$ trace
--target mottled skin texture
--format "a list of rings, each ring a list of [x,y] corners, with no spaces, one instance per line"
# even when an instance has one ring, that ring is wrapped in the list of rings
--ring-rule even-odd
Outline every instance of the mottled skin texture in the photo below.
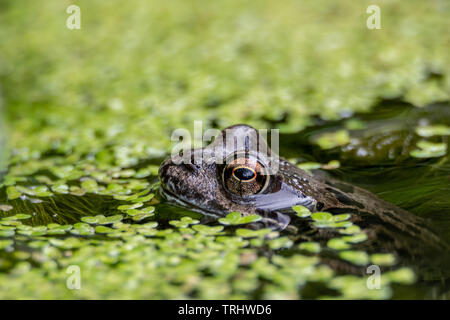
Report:
[[[206,159],[211,158],[213,154],[218,158],[226,158],[231,154],[238,152],[248,152],[260,156],[255,147],[257,144],[267,146],[265,140],[257,134],[256,130],[246,125],[238,125],[226,129],[210,145],[203,149],[194,149],[184,155],[191,160],[189,164],[174,164],[171,157],[161,165],[159,172],[163,191],[168,199],[178,204],[214,217],[222,217],[233,211],[238,211],[244,214],[256,213],[264,217],[265,224],[280,229],[285,228],[288,223],[295,224],[298,237],[308,240],[324,241],[337,235],[336,230],[311,228],[310,223],[296,218],[291,208],[295,205],[304,205],[312,211],[327,211],[333,213],[352,213],[352,222],[360,226],[368,236],[368,241],[364,243],[365,248],[373,248],[377,251],[394,252],[415,258],[431,250],[446,250],[439,237],[426,226],[423,220],[404,210],[384,201],[366,190],[328,178],[312,175],[283,159],[278,160],[279,169],[276,174],[271,175],[270,186],[261,194],[241,198],[226,189],[222,181],[223,164],[207,163]],[[244,144],[240,149],[226,143],[226,137],[230,135],[239,139],[249,135],[250,144]],[[202,154],[204,161],[194,163],[194,158]],[[272,164],[274,160],[261,155],[264,161]]]

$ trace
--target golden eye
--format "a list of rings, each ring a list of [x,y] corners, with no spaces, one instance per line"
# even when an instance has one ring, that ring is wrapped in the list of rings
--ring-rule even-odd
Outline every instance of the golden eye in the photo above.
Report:
[[[240,157],[225,166],[222,173],[223,185],[230,193],[244,197],[260,193],[267,189],[270,178],[266,173],[265,167],[256,159],[249,157]]]

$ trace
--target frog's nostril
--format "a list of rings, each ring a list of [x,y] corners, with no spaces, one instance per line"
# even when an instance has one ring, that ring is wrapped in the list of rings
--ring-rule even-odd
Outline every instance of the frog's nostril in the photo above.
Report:
[[[198,171],[199,167],[198,165],[188,163],[184,163],[186,164],[183,164],[183,167],[190,172],[192,172],[193,173]]]

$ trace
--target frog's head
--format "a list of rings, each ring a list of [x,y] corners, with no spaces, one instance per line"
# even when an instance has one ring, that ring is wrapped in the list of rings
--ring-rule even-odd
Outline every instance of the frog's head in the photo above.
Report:
[[[163,193],[168,199],[178,204],[207,215],[221,217],[230,212],[237,211],[243,214],[257,213],[265,217],[273,214],[277,220],[283,219],[281,214],[291,210],[292,206],[298,204],[309,206],[313,206],[313,199],[304,195],[298,185],[292,185],[293,181],[298,184],[303,177],[293,177],[288,167],[292,165],[273,154],[264,138],[252,127],[245,125],[236,125],[225,129],[215,137],[214,142],[204,148],[188,150],[183,153],[182,157],[173,155],[162,164],[159,170]]]

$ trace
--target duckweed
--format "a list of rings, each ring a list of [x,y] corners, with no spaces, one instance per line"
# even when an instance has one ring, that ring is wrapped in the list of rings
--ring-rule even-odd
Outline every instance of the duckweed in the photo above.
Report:
[[[352,225],[353,224],[349,221],[344,221],[347,220],[352,216],[349,214],[345,214],[333,215],[327,212],[316,212],[311,215],[311,217],[314,221],[314,226],[318,228],[334,228],[347,227]]]
[[[334,239],[330,239],[327,244],[328,247],[333,249],[340,250],[349,249],[350,247],[350,246],[344,239],[340,238],[332,238]],[[348,260],[347,258],[346,260]]]
[[[374,254],[370,255],[370,258],[371,262],[377,265],[384,266],[391,266],[395,264],[396,260],[394,255],[392,254],[387,253],[385,254],[377,253],[379,254]]]
[[[317,138],[316,143],[323,149],[329,149],[348,144],[350,141],[350,137],[348,131],[344,130],[340,130],[336,132],[322,134],[321,136]]]
[[[311,216],[311,212],[306,207],[298,205],[294,206],[291,208],[296,212],[297,216],[302,217],[300,218],[305,218]]]
[[[434,125],[422,126],[418,126],[415,131],[418,135],[423,137],[440,136],[450,135],[450,127],[445,125],[440,124],[436,124]]]
[[[400,268],[400,269],[388,272],[384,275],[392,282],[403,284],[411,284],[415,282],[416,278],[415,274],[413,273],[411,269],[407,268]]]
[[[307,251],[313,253],[319,253],[321,249],[320,244],[316,242],[303,242],[299,244],[299,249]]]
[[[218,220],[221,224],[226,225],[235,225],[246,224],[258,221],[262,219],[262,217],[258,215],[254,214],[243,216],[238,212],[232,212],[228,214],[227,214],[225,218],[221,218]]]
[[[369,262],[369,258],[366,252],[362,251],[341,251],[339,255],[342,259],[346,260],[356,265],[367,265]]]
[[[447,28],[449,21],[445,11],[425,1],[415,1],[407,6],[398,1],[383,2],[383,30],[395,30],[395,42],[391,32],[369,31],[362,27],[367,4],[346,0],[337,4],[332,24],[316,23],[330,17],[328,2],[320,1],[313,5],[289,0],[283,7],[273,1],[253,3],[232,0],[225,6],[219,2],[187,1],[146,3],[132,0],[119,6],[113,2],[80,1],[83,29],[72,32],[64,28],[65,4],[57,1],[8,1],[2,10],[0,81],[8,129],[8,147],[5,151],[0,135],[0,269],[1,299],[184,299],[188,298],[229,299],[239,298],[296,299],[304,297],[303,289],[309,282],[319,282],[336,294],[313,298],[386,299],[392,295],[389,282],[408,284],[415,282],[414,273],[408,267],[387,272],[387,283],[379,290],[368,290],[365,277],[337,274],[321,260],[323,251],[331,251],[355,266],[364,266],[370,262],[395,268],[395,259],[388,254],[367,253],[353,248],[367,239],[361,228],[351,223],[349,214],[313,213],[301,205],[293,208],[300,221],[338,236],[325,243],[300,240],[269,228],[254,230],[246,226],[261,218],[231,213],[216,223],[205,224],[196,216],[188,217],[181,211],[174,218],[163,206],[159,207],[157,175],[160,161],[171,151],[170,133],[177,128],[191,128],[193,120],[203,119],[205,126],[223,127],[242,122],[261,128],[274,126],[284,133],[297,132],[310,124],[312,118],[336,119],[356,111],[367,111],[381,98],[403,97],[406,101],[419,105],[449,99]],[[351,140],[351,131],[363,128],[366,124],[349,120],[345,129],[324,133],[313,140],[320,148],[329,150],[345,145]],[[410,155],[420,158],[437,157],[448,152],[440,140],[423,140]],[[448,135],[448,126],[426,126],[417,127],[416,133],[424,139]],[[80,290],[69,290],[66,285],[68,266],[80,266],[82,285]],[[299,166],[306,169],[338,169],[339,161],[326,159],[323,163],[304,161]],[[428,71],[442,75],[442,81],[434,81]]]
[[[420,140],[417,144],[418,149],[411,151],[411,156],[418,158],[427,158],[440,157],[446,154],[447,150],[447,144],[443,142],[441,143],[432,142],[424,140]]]

